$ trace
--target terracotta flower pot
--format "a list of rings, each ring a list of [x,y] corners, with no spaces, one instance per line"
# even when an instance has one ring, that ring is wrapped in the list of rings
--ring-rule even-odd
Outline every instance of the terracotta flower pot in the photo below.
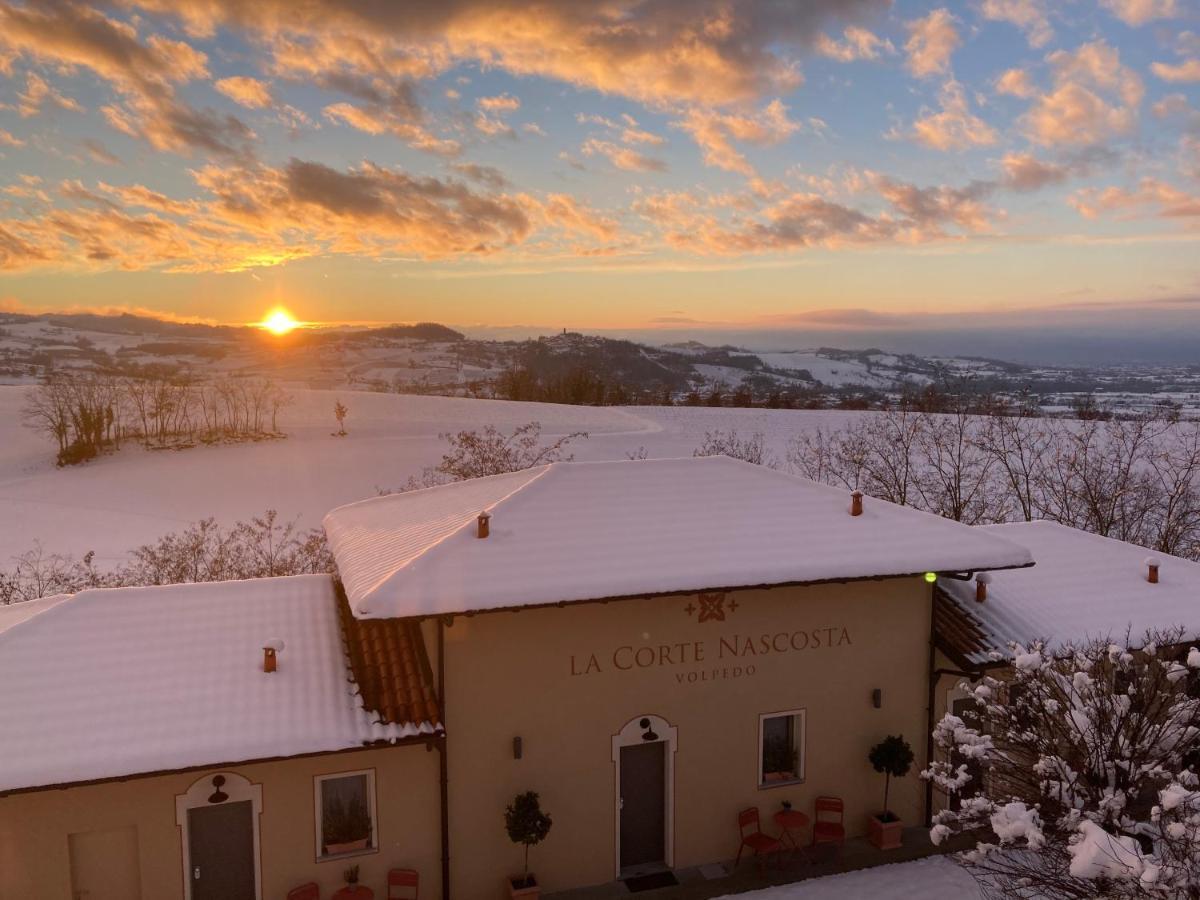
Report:
[[[507,879],[507,883],[509,890],[509,896],[512,898],[540,898],[540,886],[537,884],[536,877],[531,873],[529,877],[529,883],[526,884],[524,876],[512,876]]]
[[[878,815],[872,815],[869,821],[868,837],[871,843],[880,850],[896,849],[902,846],[903,823],[898,817],[890,821],[885,821]]]

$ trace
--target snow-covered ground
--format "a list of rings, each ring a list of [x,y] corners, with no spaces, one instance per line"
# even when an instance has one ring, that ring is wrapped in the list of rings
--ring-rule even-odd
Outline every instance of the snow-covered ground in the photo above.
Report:
[[[80,555],[93,549],[101,566],[121,560],[130,549],[201,518],[213,517],[225,525],[275,507],[283,518],[299,517],[302,526],[318,526],[324,513],[338,505],[374,496],[380,488],[397,487],[440,458],[446,444],[437,435],[492,424],[506,431],[532,420],[539,421],[547,438],[584,430],[591,436],[571,447],[578,460],[621,459],[643,447],[651,457],[690,456],[709,430],[736,428],[742,435],[763,431],[771,450],[782,460],[790,437],[823,424],[835,426],[862,413],[668,407],[602,408],[390,394],[297,390],[280,423],[289,436],[285,440],[174,451],[146,451],[134,446],[78,467],[56,469],[50,442],[20,424],[20,407],[29,388],[3,385],[0,389],[0,568],[39,540],[46,551]],[[346,438],[334,437],[333,405],[339,398],[349,407]]]
[[[944,857],[931,857],[917,861],[888,865],[736,895],[737,900],[860,900],[865,897],[874,900],[977,900],[983,896],[971,876],[953,861]]]

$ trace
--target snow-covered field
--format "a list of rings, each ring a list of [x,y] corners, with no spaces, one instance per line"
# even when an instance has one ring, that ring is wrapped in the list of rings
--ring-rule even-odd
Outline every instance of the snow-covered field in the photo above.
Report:
[[[397,487],[440,458],[445,446],[438,434],[494,424],[503,431],[536,419],[548,438],[580,430],[591,435],[571,447],[578,459],[621,459],[643,446],[651,457],[690,456],[709,430],[736,428],[741,434],[763,431],[772,451],[782,460],[788,439],[819,424],[836,425],[861,413],[668,407],[602,408],[371,393],[294,390],[295,402],[280,415],[286,440],[170,451],[148,451],[132,446],[82,466],[56,469],[50,442],[21,425],[19,412],[28,387],[4,386],[0,388],[0,568],[39,540],[46,551],[80,555],[93,549],[101,566],[123,559],[131,548],[207,516],[227,525],[273,507],[287,520],[298,516],[303,527],[315,526],[332,507],[376,495],[378,488]],[[333,405],[340,398],[349,408],[346,438],[334,437]]]
[[[874,900],[977,900],[983,896],[971,876],[953,861],[943,857],[933,857],[917,861],[883,866],[736,895],[737,900],[847,900],[870,898]]]

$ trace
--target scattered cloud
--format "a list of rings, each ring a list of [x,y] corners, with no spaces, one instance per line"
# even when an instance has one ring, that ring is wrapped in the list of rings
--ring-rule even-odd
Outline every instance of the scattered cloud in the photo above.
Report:
[[[236,76],[220,79],[214,83],[215,89],[243,107],[254,109],[259,109],[272,106],[273,100],[269,87],[266,82],[256,78],[245,76]]]
[[[1006,21],[1022,30],[1031,46],[1037,48],[1045,46],[1055,35],[1043,0],[983,0],[981,11],[984,18],[995,21]]]
[[[647,156],[629,147],[594,138],[588,138],[580,149],[584,156],[604,156],[617,168],[628,171],[653,172],[667,171],[667,163],[663,160]]]
[[[1070,169],[1065,165],[1039,160],[1033,154],[1010,152],[1001,159],[1002,172],[1001,185],[1018,192],[1031,192],[1047,186],[1064,182],[1070,175]]]
[[[1174,18],[1182,14],[1182,10],[1177,0],[1100,0],[1101,4],[1122,21],[1131,26],[1140,26],[1154,20]]]
[[[1100,189],[1096,188],[1083,189],[1070,196],[1069,201],[1084,218],[1094,219],[1112,213],[1121,219],[1151,215],[1163,218],[1200,218],[1200,193],[1191,193],[1156,178],[1143,178],[1132,190],[1115,186]]]
[[[884,54],[893,55],[897,52],[891,42],[862,27],[851,25],[844,28],[842,40],[835,40],[822,32],[816,38],[815,49],[818,54],[845,63],[861,60],[879,60]]]
[[[1030,139],[1041,145],[1090,145],[1131,133],[1137,121],[1138,108],[1144,95],[1144,85],[1136,72],[1121,63],[1119,52],[1102,39],[1081,46],[1073,52],[1062,50],[1053,52],[1046,58],[1053,72],[1054,84],[1049,92],[1036,95],[1024,119],[1025,132]]]
[[[445,157],[460,155],[462,147],[457,140],[437,137],[421,125],[408,120],[382,107],[360,107],[344,101],[326,106],[323,111],[324,116],[331,121],[340,122],[370,135],[392,134],[414,149]]]
[[[914,121],[910,137],[917,142],[929,147],[943,151],[960,150],[995,144],[998,139],[997,131],[982,119],[971,112],[965,92],[961,84],[951,78],[942,87],[939,94],[940,109],[936,112],[926,110]]]
[[[133,24],[109,17],[91,7],[69,3],[31,4],[23,7],[0,2],[0,51],[64,69],[87,68],[111,85],[122,99],[101,108],[108,125],[125,134],[148,141],[155,149],[184,153],[198,151],[229,157],[246,156],[254,134],[237,118],[194,108],[177,96],[176,85],[208,76],[207,56],[186,43],[154,34],[142,40]]]
[[[1170,64],[1159,62],[1152,63],[1151,69],[1158,78],[1171,83],[1194,82],[1200,81],[1200,58],[1186,60],[1178,64]]]
[[[711,110],[691,109],[675,125],[690,134],[700,148],[706,165],[742,174],[748,177],[755,177],[755,170],[740,152],[733,147],[733,140],[763,146],[778,144],[800,130],[801,125],[789,117],[787,107],[776,98],[755,114],[720,113]]]
[[[907,23],[909,37],[905,44],[907,59],[906,65],[911,73],[918,77],[927,77],[947,74],[950,70],[951,56],[961,41],[956,25],[957,19],[948,9],[943,7],[934,10],[925,16]]]
[[[995,82],[995,88],[997,93],[1009,95],[1025,99],[1029,99],[1036,93],[1036,89],[1029,74],[1026,70],[1018,68],[1012,68],[1003,72]]]
[[[18,112],[23,117],[30,117],[38,114],[45,103],[49,102],[65,110],[80,113],[84,111],[82,106],[75,100],[66,96],[48,84],[45,80],[35,73],[29,72],[26,76],[26,87],[24,92],[18,93]]]

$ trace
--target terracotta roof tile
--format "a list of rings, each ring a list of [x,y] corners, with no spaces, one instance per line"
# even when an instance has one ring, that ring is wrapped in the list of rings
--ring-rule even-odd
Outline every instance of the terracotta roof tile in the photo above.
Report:
[[[429,722],[436,727],[440,726],[440,712],[432,672],[419,623],[411,619],[387,619],[359,620],[352,615],[343,585],[337,584],[338,611],[353,680],[357,686],[365,709],[376,714],[383,724],[395,724]]]

